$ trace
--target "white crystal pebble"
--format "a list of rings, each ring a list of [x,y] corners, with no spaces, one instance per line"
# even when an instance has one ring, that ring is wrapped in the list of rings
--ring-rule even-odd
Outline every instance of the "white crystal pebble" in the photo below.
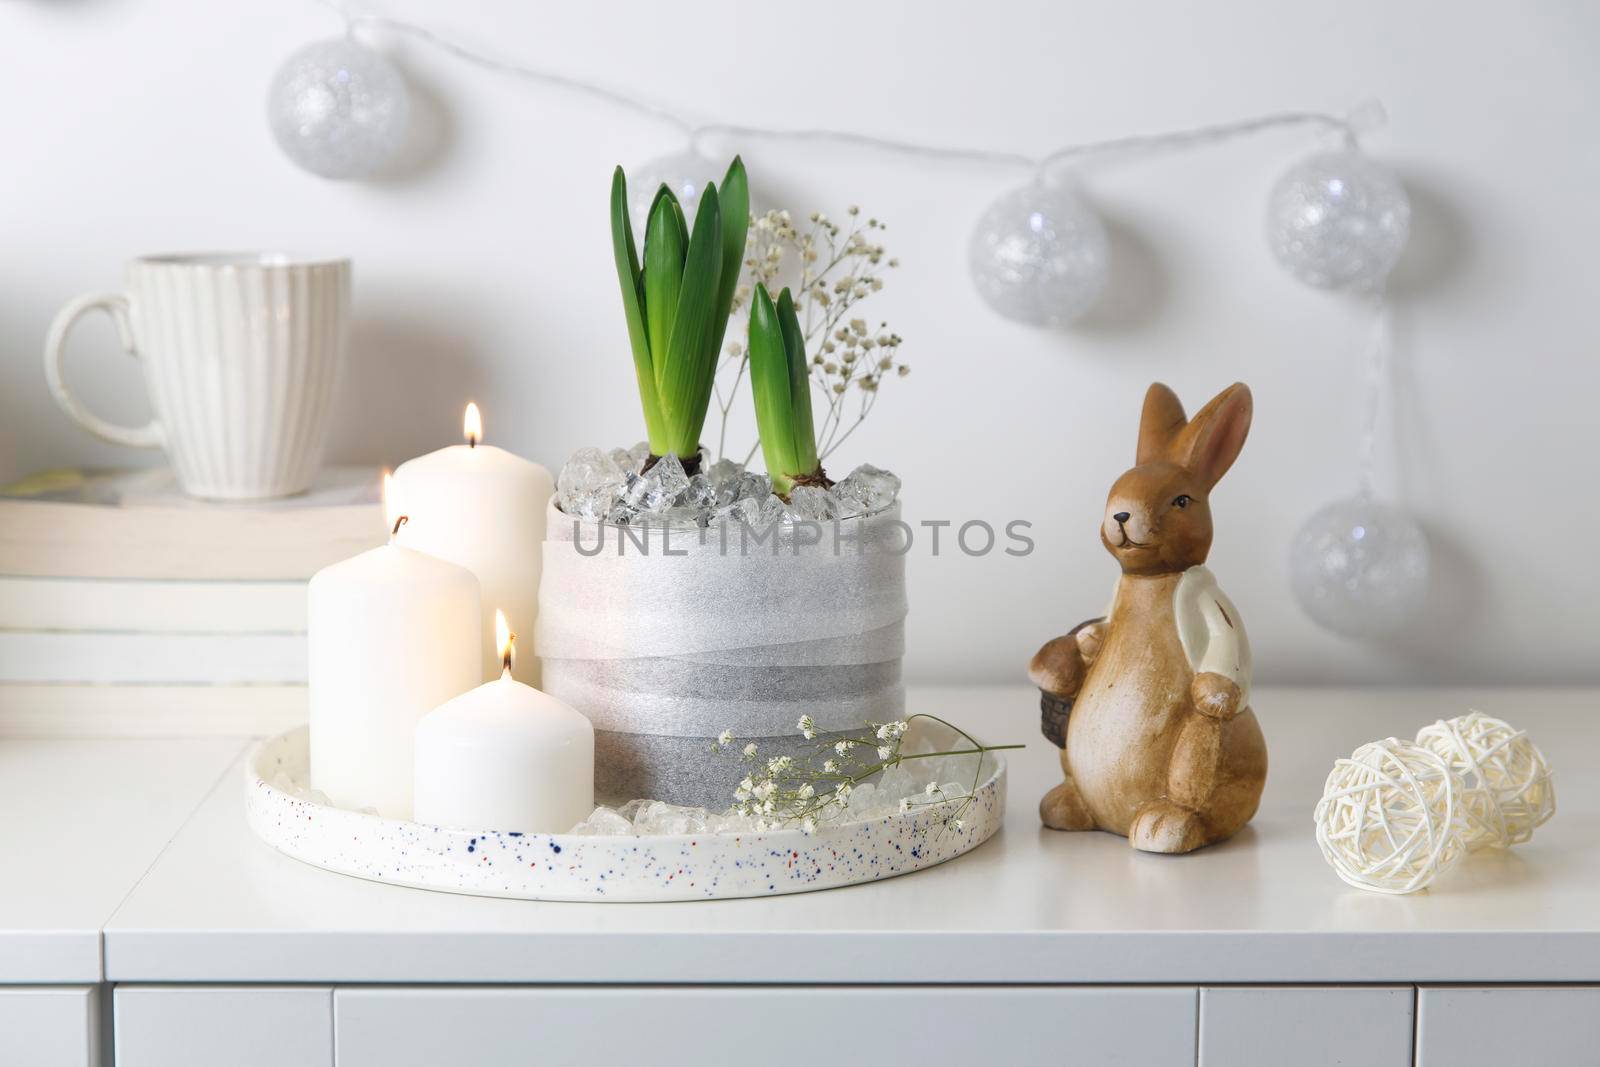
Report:
[[[901,487],[901,479],[892,473],[867,464],[859,466],[834,486],[833,492],[839,503],[839,515],[846,516],[870,514],[883,509],[895,502]]]
[[[796,486],[791,492],[787,513],[791,518],[804,521],[827,521],[838,515],[838,505],[832,493],[822,486]]]
[[[640,475],[630,475],[622,494],[622,502],[642,512],[660,513],[675,505],[689,485],[689,480],[679,459],[673,454],[661,458],[647,471]]]
[[[605,517],[616,502],[627,475],[613,457],[595,448],[583,448],[574,453],[560,471],[557,484],[559,506],[564,513],[578,517],[596,519]]]
[[[615,810],[605,806],[600,806],[586,819],[575,826],[571,832],[576,835],[610,836],[631,834],[633,830],[632,822]]]

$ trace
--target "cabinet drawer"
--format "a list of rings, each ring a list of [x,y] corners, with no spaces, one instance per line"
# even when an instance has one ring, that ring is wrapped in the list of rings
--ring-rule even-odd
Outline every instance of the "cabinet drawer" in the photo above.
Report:
[[[333,1067],[332,995],[329,987],[118,986],[114,994],[116,1067],[240,1067]]]
[[[1346,1065],[1365,1067],[1410,1067],[1412,1061],[1414,989],[1410,987],[1207,987],[1200,991],[1199,1067],[1332,1067]]]
[[[0,987],[0,1064],[15,1064],[30,1067],[99,1067],[100,1055],[99,994],[93,986]]]
[[[1556,1067],[1593,1064],[1600,1060],[1600,986],[1536,987],[1486,987],[1442,986],[1421,988],[1418,992],[1417,1067],[1502,1067],[1511,1063]]]
[[[1058,1067],[1193,1067],[1197,992],[1194,988],[1076,989],[961,987],[747,987],[499,988],[338,989],[334,995],[338,1067],[468,1067],[515,1062],[568,1063],[646,1063],[659,1067],[753,1060],[767,1067],[811,1067],[820,1062],[951,1064],[996,1063]]]

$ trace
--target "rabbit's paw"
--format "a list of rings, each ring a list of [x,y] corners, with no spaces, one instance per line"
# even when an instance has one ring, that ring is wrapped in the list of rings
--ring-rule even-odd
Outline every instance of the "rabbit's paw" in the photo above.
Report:
[[[1029,666],[1029,679],[1043,692],[1060,699],[1069,700],[1075,697],[1081,687],[1085,673],[1085,666],[1075,638],[1069,634],[1050,640],[1035,655]]]
[[[1221,674],[1213,672],[1202,672],[1194,676],[1190,689],[1191,700],[1196,710],[1209,718],[1224,721],[1234,718],[1241,711],[1242,690],[1233,680]]]
[[[1041,821],[1047,828],[1066,831],[1079,831],[1095,829],[1095,825],[1092,816],[1083,802],[1073,781],[1069,778],[1048,791],[1041,801],[1039,807]]]
[[[1146,802],[1136,813],[1128,833],[1129,842],[1133,847],[1142,851],[1170,854],[1186,853],[1206,844],[1203,825],[1197,812],[1167,800],[1163,799]]]

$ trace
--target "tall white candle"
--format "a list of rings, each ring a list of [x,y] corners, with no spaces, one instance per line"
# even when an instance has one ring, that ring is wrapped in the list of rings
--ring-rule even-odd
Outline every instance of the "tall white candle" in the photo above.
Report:
[[[415,751],[415,818],[418,822],[459,828],[534,833],[565,833],[593,812],[594,733],[588,718],[561,701],[513,679],[512,672],[514,636],[497,610],[497,643],[502,650],[502,676],[442,704],[417,724]]]
[[[496,680],[502,671],[494,640],[494,609],[503,608],[529,634],[536,616],[547,505],[555,486],[547,469],[504,450],[482,444],[482,423],[476,404],[469,404],[463,425],[467,444],[447,447],[405,462],[395,471],[395,485],[411,517],[405,536],[406,545],[469,568],[481,582],[483,602],[480,681]],[[536,685],[539,674],[536,654],[520,656],[513,677]]]
[[[480,682],[479,583],[472,573],[463,567],[401,545],[391,536],[391,543],[322,569],[313,576],[308,587],[308,678],[311,785],[338,806],[351,809],[374,808],[387,818],[411,817],[414,731],[419,719],[438,704],[472,688]],[[386,486],[386,500],[394,511],[392,487]],[[396,515],[394,529],[405,520]]]

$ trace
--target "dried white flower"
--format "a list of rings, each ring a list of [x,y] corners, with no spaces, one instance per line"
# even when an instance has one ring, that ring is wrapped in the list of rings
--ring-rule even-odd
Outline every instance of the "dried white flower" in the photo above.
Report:
[[[733,744],[734,736],[730,730],[724,730],[718,735],[717,744],[725,747]]]
[[[969,747],[950,751],[904,753],[900,747],[908,725],[905,719],[886,723],[870,722],[830,743],[824,742],[804,754],[771,756],[742,777],[734,794],[734,811],[764,829],[798,827],[808,834],[832,820],[846,820],[856,784],[875,781],[874,801],[863,814],[869,814],[881,804],[901,813],[915,812],[930,804],[942,805],[942,829],[962,829],[961,817],[973,801],[982,761],[970,760],[974,776],[970,787],[962,784],[941,785],[937,769],[911,789],[911,795],[887,792],[879,778],[891,767],[934,767],[917,762],[925,758],[977,754],[1011,746],[987,746],[955,727]],[[798,725],[816,730],[810,716],[803,716]],[[754,743],[746,747],[753,754]]]
[[[752,759],[756,757],[758,750],[756,743],[751,742],[744,745],[743,756],[747,759]]]
[[[810,740],[814,739],[816,733],[814,721],[810,715],[806,714],[801,717],[797,725],[805,739]]]

